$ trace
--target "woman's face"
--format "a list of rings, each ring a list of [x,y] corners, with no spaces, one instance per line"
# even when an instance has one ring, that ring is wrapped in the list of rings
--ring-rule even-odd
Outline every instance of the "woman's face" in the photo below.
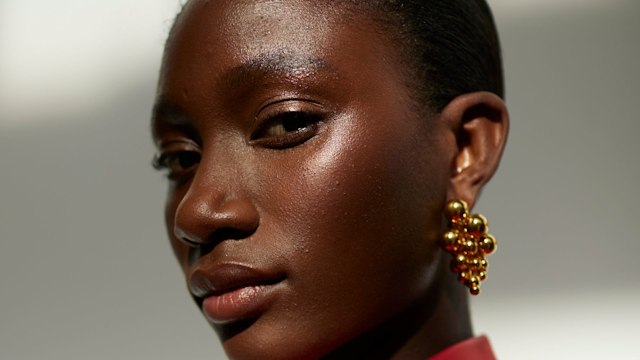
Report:
[[[405,83],[403,64],[391,41],[367,17],[311,1],[190,1],[178,20],[166,50],[154,116],[154,133],[159,149],[158,165],[168,168],[170,183],[165,220],[173,249],[184,272],[190,292],[220,336],[231,358],[311,358],[323,355],[409,308],[427,293],[435,272],[435,241],[449,178],[451,158],[446,151],[455,140],[438,120],[417,111]]]

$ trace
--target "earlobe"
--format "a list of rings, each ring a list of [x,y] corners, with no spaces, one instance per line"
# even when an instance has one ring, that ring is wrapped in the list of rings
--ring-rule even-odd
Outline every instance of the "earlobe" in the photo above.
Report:
[[[470,208],[473,207],[483,186],[489,181],[497,169],[506,142],[509,125],[509,117],[506,105],[501,98],[491,92],[476,92],[458,96],[447,105],[440,115],[450,124],[455,135],[457,147],[451,165],[451,176],[447,195],[448,199],[461,199],[468,203]]]

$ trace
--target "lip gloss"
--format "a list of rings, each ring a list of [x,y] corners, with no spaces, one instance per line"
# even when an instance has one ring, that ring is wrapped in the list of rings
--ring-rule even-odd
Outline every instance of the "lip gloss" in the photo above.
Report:
[[[256,285],[243,287],[217,295],[212,295],[205,298],[202,305],[204,314],[214,323],[222,323],[249,318],[260,312],[270,299],[271,290],[274,285]]]

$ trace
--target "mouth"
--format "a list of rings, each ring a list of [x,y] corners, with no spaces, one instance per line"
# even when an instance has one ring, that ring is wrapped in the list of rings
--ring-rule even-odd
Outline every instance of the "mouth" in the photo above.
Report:
[[[275,297],[276,290],[279,284],[283,282],[285,278],[282,274],[260,271],[244,264],[230,263],[225,263],[203,268],[198,267],[192,274],[189,280],[189,287],[192,295],[209,321],[215,324],[222,324],[255,318],[267,309]]]

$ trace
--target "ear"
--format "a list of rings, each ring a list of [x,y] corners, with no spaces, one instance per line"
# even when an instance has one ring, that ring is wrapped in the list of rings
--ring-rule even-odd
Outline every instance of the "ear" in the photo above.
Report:
[[[457,148],[451,166],[451,174],[447,196],[448,200],[455,199],[463,200],[468,203],[470,210],[474,206],[482,188],[490,179],[497,169],[507,138],[509,123],[509,117],[507,108],[503,100],[495,94],[488,92],[475,92],[459,96],[450,102],[441,113],[443,120],[450,124],[456,138]]]

